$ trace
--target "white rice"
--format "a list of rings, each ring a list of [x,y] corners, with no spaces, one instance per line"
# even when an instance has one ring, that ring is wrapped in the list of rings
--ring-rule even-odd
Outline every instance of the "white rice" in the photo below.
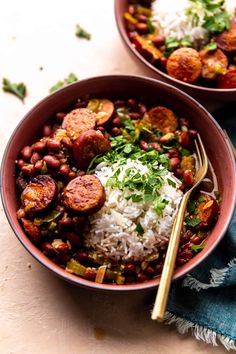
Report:
[[[200,7],[197,11],[200,20],[198,26],[193,26],[191,19],[185,14],[186,10],[192,7],[194,3],[189,0],[155,0],[152,5],[153,10],[154,14],[154,18],[159,24],[165,37],[167,38],[172,37],[179,39],[181,39],[185,36],[189,36],[190,40],[194,47],[198,47],[200,43],[200,45],[204,45],[208,41],[209,37],[208,31],[202,27],[204,15],[204,12]],[[236,5],[235,0],[225,0],[225,9],[233,16],[235,9]]]
[[[87,247],[92,247],[97,255],[108,257],[117,260],[144,260],[147,256],[158,253],[158,248],[168,240],[176,213],[177,209],[182,197],[182,193],[179,189],[181,183],[173,174],[169,172],[163,177],[164,183],[159,191],[161,195],[168,203],[160,216],[154,211],[150,202],[134,202],[125,198],[134,193],[125,187],[123,191],[117,188],[106,187],[107,180],[115,173],[120,166],[119,180],[122,180],[125,172],[127,168],[134,168],[142,175],[148,175],[148,167],[142,164],[140,161],[127,159],[126,163],[122,166],[118,162],[112,166],[107,166],[102,163],[97,167],[95,173],[105,188],[106,194],[106,201],[101,210],[90,217],[90,231],[85,235]],[[138,234],[136,230],[137,223],[141,225],[144,231],[143,235]],[[167,179],[172,180],[176,185],[176,187],[169,185]],[[137,190],[136,195],[142,193]]]

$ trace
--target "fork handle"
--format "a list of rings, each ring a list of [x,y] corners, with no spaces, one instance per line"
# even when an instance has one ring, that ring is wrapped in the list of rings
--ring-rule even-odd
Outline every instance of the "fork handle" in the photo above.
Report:
[[[177,214],[175,218],[171,233],[168,247],[161,276],[160,283],[158,289],[157,294],[154,305],[151,318],[154,320],[163,321],[165,311],[171,283],[173,273],[177,254],[179,245],[180,237],[181,232],[187,204],[190,194],[187,192],[183,197],[180,204]]]

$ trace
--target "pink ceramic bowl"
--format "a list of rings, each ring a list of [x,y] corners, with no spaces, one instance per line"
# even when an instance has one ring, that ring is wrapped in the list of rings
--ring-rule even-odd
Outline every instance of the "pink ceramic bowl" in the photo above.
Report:
[[[234,191],[236,186],[234,161],[230,148],[220,127],[207,111],[198,103],[189,96],[174,87],[159,81],[140,77],[120,76],[105,76],[83,80],[64,88],[45,98],[29,111],[16,128],[10,139],[5,151],[2,163],[1,178],[1,190],[4,209],[9,222],[15,234],[26,249],[42,264],[62,278],[74,284],[93,289],[115,291],[119,292],[155,288],[159,283],[159,277],[146,282],[129,285],[119,285],[99,284],[81,278],[67,272],[54,263],[32,244],[22,229],[16,217],[16,212],[19,206],[17,198],[15,182],[15,161],[22,147],[32,143],[42,127],[55,113],[67,108],[80,96],[91,94],[95,96],[116,98],[127,97],[137,97],[141,96],[148,101],[166,106],[175,111],[177,115],[189,118],[192,127],[198,130],[206,147],[208,156],[212,164],[219,183],[219,189],[222,194],[221,213],[217,223],[207,239],[205,248],[197,255],[174,273],[174,279],[178,279],[189,272],[208,256],[220,241],[227,229],[234,209],[235,197]]]
[[[146,69],[146,74],[151,77],[164,81],[171,84],[184,91],[196,99],[202,104],[209,110],[213,111],[217,108],[219,108],[225,104],[236,100],[236,88],[232,89],[221,89],[199,86],[182,82],[176,79],[171,77],[162,71],[156,68],[137,51],[132,44],[128,36],[127,31],[125,27],[125,21],[123,17],[124,12],[126,12],[130,1],[128,0],[115,0],[115,14],[117,26],[122,39],[131,55],[136,60],[137,64]]]

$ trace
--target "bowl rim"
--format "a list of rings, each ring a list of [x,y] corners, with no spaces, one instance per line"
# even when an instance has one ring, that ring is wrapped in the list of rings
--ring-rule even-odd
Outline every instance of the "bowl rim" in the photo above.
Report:
[[[11,135],[5,148],[2,160],[1,167],[0,183],[1,187],[1,197],[5,213],[9,223],[15,235],[28,252],[41,264],[58,276],[71,283],[94,290],[121,292],[147,290],[155,288],[159,285],[160,277],[154,278],[147,282],[123,285],[109,284],[101,284],[90,281],[70,273],[58,266],[42,253],[28,238],[23,231],[18,233],[11,215],[8,209],[8,204],[4,187],[5,185],[5,171],[7,158],[13,141],[18,132],[18,130],[25,121],[32,119],[31,117],[38,108],[48,104],[53,99],[59,100],[60,96],[63,96],[65,92],[86,83],[93,83],[96,81],[102,81],[107,79],[114,80],[134,80],[144,82],[151,82],[160,86],[164,86],[185,97],[190,102],[202,110],[207,117],[216,127],[219,133],[222,137],[226,145],[228,152],[228,156],[231,162],[235,172],[236,169],[233,154],[230,145],[220,126],[212,116],[202,105],[189,95],[174,86],[156,79],[135,75],[116,75],[104,75],[87,78],[71,84],[43,98],[26,113],[17,125]],[[205,252],[201,257],[197,257],[202,254],[200,253],[194,257],[195,261],[194,264],[185,265],[185,269],[179,268],[178,269],[173,276],[173,280],[177,280],[185,275],[207,258],[208,256],[218,244],[221,240],[226,232],[234,211],[234,206],[236,202],[236,194],[232,196],[230,210],[224,223],[224,226],[219,237],[215,241]],[[236,173],[235,173],[233,179],[233,185],[236,190]]]
[[[230,93],[236,93],[236,88],[230,88],[226,89],[214,88],[191,84],[183,81],[178,80],[162,71],[157,68],[153,65],[140,54],[134,47],[128,37],[123,18],[120,13],[121,0],[115,0],[114,3],[115,17],[118,30],[123,41],[133,55],[141,61],[144,66],[148,67],[151,71],[161,76],[167,80],[183,87],[183,88],[195,90],[204,93],[217,93],[221,94]]]

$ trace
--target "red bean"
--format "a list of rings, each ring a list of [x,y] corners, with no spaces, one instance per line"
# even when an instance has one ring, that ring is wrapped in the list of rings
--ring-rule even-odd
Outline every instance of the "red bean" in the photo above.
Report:
[[[124,272],[127,274],[132,274],[136,272],[136,268],[135,264],[131,263],[130,263],[126,265],[125,264]]]
[[[128,13],[132,15],[136,14],[135,13],[135,6],[133,5],[129,5],[128,8]]]
[[[117,127],[121,127],[122,125],[121,119],[119,117],[115,117],[112,121],[112,126]]]
[[[176,261],[177,266],[182,266],[182,265],[186,264],[187,260],[183,258],[177,258]]]
[[[157,47],[159,47],[165,44],[165,37],[161,35],[156,36],[153,40],[152,38],[152,41]]]
[[[41,171],[43,167],[43,161],[42,160],[38,160],[34,165],[34,170],[36,173],[41,172]]]
[[[181,251],[178,256],[178,258],[181,258],[186,260],[186,261],[192,258],[192,251],[188,249],[184,249],[186,250]]]
[[[38,152],[34,152],[32,155],[31,159],[30,160],[31,164],[34,164],[34,166],[36,162],[40,160],[41,160],[41,156]]]
[[[143,282],[149,279],[148,278],[144,273],[138,273],[136,276],[137,281],[139,282]]]
[[[136,120],[141,119],[141,114],[139,113],[134,112],[130,112],[129,115],[132,120]]]
[[[179,151],[175,148],[171,149],[169,149],[168,152],[170,157],[176,157],[180,158],[181,156]]]
[[[136,17],[139,22],[143,23],[147,23],[147,16],[140,14],[141,15],[137,15]]]
[[[167,63],[167,58],[163,56],[160,58],[160,63],[163,69],[166,69]]]
[[[179,121],[180,121],[180,125],[183,126],[189,127],[189,120],[185,118],[180,118]]]
[[[114,127],[113,129],[112,127],[111,133],[113,136],[117,136],[121,134],[121,132],[120,128],[116,127]]]
[[[180,163],[180,159],[177,157],[173,157],[171,158],[170,159],[170,165],[171,171],[174,171],[179,167]]]
[[[183,170],[179,168],[178,167],[174,173],[177,178],[182,178],[183,176]]]
[[[77,173],[73,171],[70,171],[68,177],[69,180],[71,180],[77,177]]]
[[[161,147],[159,143],[155,142],[156,143],[150,143],[147,145],[157,151],[160,151],[161,149]]]
[[[128,35],[131,41],[139,35],[137,31],[131,31],[131,33],[130,31]]]
[[[25,146],[21,151],[22,158],[27,161],[29,161],[33,153],[33,150],[31,146]]]
[[[105,132],[105,128],[103,127],[98,127],[97,130],[101,131],[103,134]]]
[[[73,145],[73,144],[69,138],[63,137],[65,138],[62,138],[61,142],[66,148],[71,149]]]
[[[72,225],[72,219],[70,217],[66,217],[62,219],[59,221],[59,227],[63,229],[66,229],[71,227]]]
[[[143,34],[147,34],[148,32],[148,27],[146,23],[142,23],[140,22],[136,24],[135,27],[139,33]]]
[[[145,271],[148,275],[152,275],[155,274],[155,271],[153,267],[149,266],[148,266]]]
[[[136,100],[135,100],[131,98],[127,100],[127,105],[132,108],[134,108],[138,105],[137,104]]]
[[[191,146],[192,142],[192,141],[188,132],[182,131],[179,136],[179,142],[182,146],[187,148]]]
[[[95,280],[96,276],[96,270],[91,269],[87,269],[85,272],[84,277],[90,280]]]
[[[44,151],[46,147],[46,142],[44,141],[40,141],[36,142],[33,146],[34,151],[38,152],[40,153]]]
[[[21,170],[23,166],[28,164],[22,159],[19,159],[17,162],[18,167],[19,167]]]
[[[148,149],[148,143],[144,140],[140,140],[139,145],[142,150],[147,151]]]
[[[145,104],[139,104],[139,113],[142,115],[147,112],[147,108]]]
[[[68,253],[68,252],[70,249],[68,244],[64,242],[62,242],[58,245],[57,245],[56,249],[55,249],[57,253],[62,254]]]
[[[47,256],[51,257],[55,255],[56,253],[50,242],[45,242],[42,244],[42,248],[44,252],[45,252]]]
[[[52,130],[50,126],[49,125],[45,125],[43,128],[43,129],[42,133],[44,137],[47,137],[51,135]]]
[[[56,114],[56,118],[57,118],[59,122],[62,122],[64,118],[66,115],[64,112],[59,112]]]
[[[77,260],[81,263],[83,264],[88,261],[88,254],[85,252],[77,252],[76,255]]]
[[[67,231],[66,236],[70,243],[72,247],[76,247],[76,248],[81,246],[82,245],[82,241],[80,236],[73,232],[68,232]]]
[[[188,186],[192,186],[193,184],[193,174],[191,170],[186,170],[184,171],[183,172],[183,180],[185,185]]]
[[[62,164],[60,167],[59,172],[62,176],[66,177],[68,176],[70,172],[70,168],[68,164]]]
[[[116,100],[114,103],[115,106],[117,107],[121,107],[125,106],[125,101],[123,100]]]
[[[58,169],[60,166],[60,161],[53,156],[51,155],[47,155],[43,157],[43,159],[46,163],[48,167],[54,169]]]
[[[198,133],[196,130],[190,129],[188,132],[191,138],[196,138]]]
[[[191,241],[193,244],[199,244],[203,241],[202,240],[199,236],[196,236],[192,238]]]
[[[61,145],[60,141],[55,140],[51,139],[48,139],[47,142],[47,147],[48,149],[56,152],[60,151]]]
[[[66,265],[70,259],[71,258],[70,255],[66,254],[58,254],[55,260],[56,263],[60,265],[66,266]]]
[[[24,174],[30,176],[30,177],[34,175],[34,165],[30,164],[26,164],[28,165],[24,165],[21,170]]]
[[[86,172],[84,171],[80,171],[78,174],[78,176],[82,176],[86,175]]]
[[[182,245],[187,243],[188,242],[189,242],[191,235],[192,237],[192,232],[190,230],[186,230],[188,231],[184,233],[185,234],[181,236],[180,240],[180,244]]]

